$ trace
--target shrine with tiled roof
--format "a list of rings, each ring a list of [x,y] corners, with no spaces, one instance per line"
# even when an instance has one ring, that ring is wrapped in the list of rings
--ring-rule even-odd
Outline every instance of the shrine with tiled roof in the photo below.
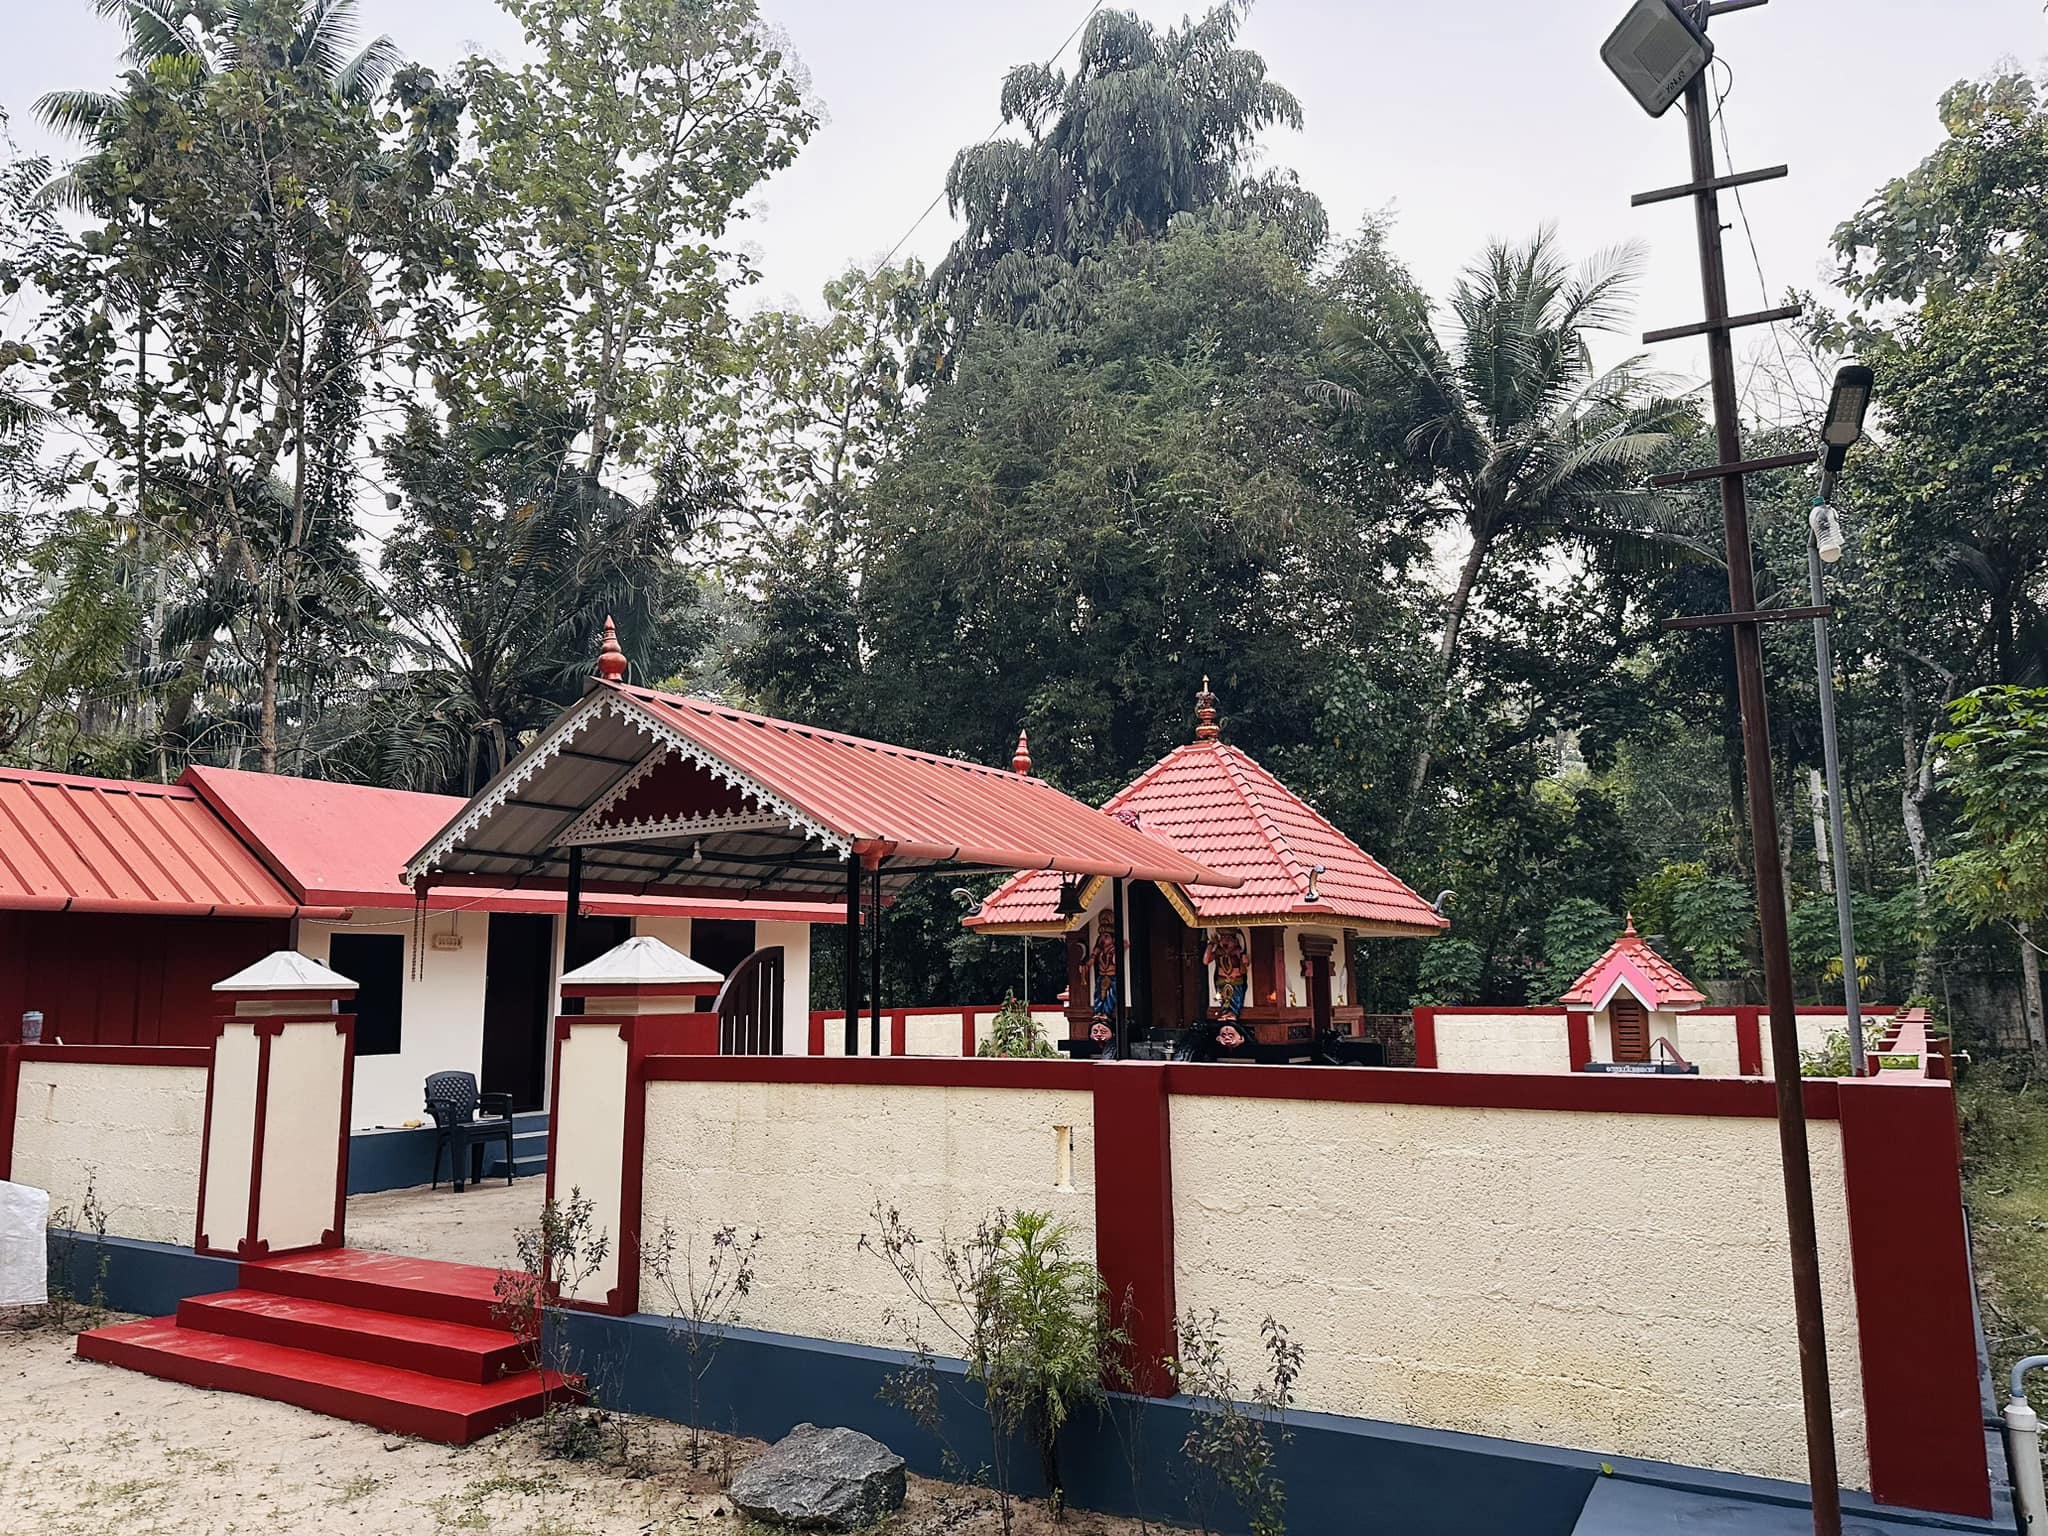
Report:
[[[1240,748],[1222,739],[1214,696],[1204,678],[1193,741],[1173,750],[1104,803],[1103,810],[1241,884],[1233,887],[1067,878],[1049,870],[1022,873],[996,889],[964,923],[980,935],[1063,936],[1069,948],[1069,1026],[1079,1039],[1092,1024],[1099,987],[1093,969],[1104,929],[1118,934],[1118,1016],[1139,1031],[1176,1029],[1227,1009],[1213,957],[1215,940],[1241,948],[1249,973],[1241,1014],[1264,1048],[1352,1032],[1362,1017],[1350,968],[1350,940],[1359,937],[1432,937],[1449,925],[1433,906]],[[1015,771],[1031,772],[1028,737],[1020,735]]]

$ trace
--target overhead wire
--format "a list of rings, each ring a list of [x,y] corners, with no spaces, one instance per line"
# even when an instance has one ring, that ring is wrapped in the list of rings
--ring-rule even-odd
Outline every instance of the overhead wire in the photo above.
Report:
[[[947,188],[942,184],[941,189],[918,216],[868,273],[870,280],[887,265],[947,196]],[[1073,43],[1096,13],[1102,8],[1106,0],[1094,0],[1088,9],[1058,46],[1044,62],[1043,67],[1050,69]],[[1008,117],[999,117],[996,123],[971,147],[976,149],[986,146],[1007,125]]]

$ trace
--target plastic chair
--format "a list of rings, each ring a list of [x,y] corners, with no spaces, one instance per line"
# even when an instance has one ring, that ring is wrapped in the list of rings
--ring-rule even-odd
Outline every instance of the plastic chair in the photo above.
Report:
[[[503,1140],[507,1184],[514,1181],[512,1097],[508,1094],[479,1094],[476,1075],[465,1071],[444,1071],[429,1075],[425,1081],[425,1106],[437,1129],[433,1185],[438,1190],[441,1155],[445,1148],[451,1153],[451,1178],[454,1191],[463,1193],[471,1164],[471,1146],[482,1147],[495,1137]]]

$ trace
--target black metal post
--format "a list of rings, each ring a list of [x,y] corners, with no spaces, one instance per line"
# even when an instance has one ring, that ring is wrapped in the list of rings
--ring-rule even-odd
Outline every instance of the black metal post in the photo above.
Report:
[[[1118,978],[1117,991],[1117,1005],[1114,1017],[1115,1050],[1119,1059],[1127,1059],[1129,1046],[1129,1009],[1132,975],[1127,888],[1125,879],[1117,878],[1113,881],[1112,902],[1117,921]]]
[[[869,967],[870,1043],[871,1054],[878,1057],[883,1054],[881,1030],[882,990],[882,884],[880,862],[878,857],[870,870],[869,891]]]
[[[581,918],[584,849],[580,845],[569,848],[563,935],[563,970],[567,971],[580,964],[577,947]],[[563,1014],[580,1015],[584,1010],[584,1000],[580,998],[564,998],[560,1000]]]
[[[861,937],[861,873],[858,857],[850,851],[846,860],[847,875],[845,916],[844,1001],[844,1038],[845,1054],[850,1057],[858,1054],[858,1031]]]
[[[1808,1143],[1774,796],[1759,624],[1751,620],[1732,624],[1756,890],[1773,1051],[1781,1155],[1800,1365],[1815,1536],[1841,1536],[1838,1475]],[[1740,461],[1742,449],[1732,348],[1718,192],[1710,186],[1695,195],[1696,220],[1718,454],[1723,465]],[[1757,608],[1744,476],[1732,473],[1720,479],[1731,612],[1752,615]],[[1715,171],[1708,87],[1704,70],[1688,87],[1684,96],[1693,181],[1712,182]],[[1702,0],[1695,10],[1703,27],[1712,8]]]

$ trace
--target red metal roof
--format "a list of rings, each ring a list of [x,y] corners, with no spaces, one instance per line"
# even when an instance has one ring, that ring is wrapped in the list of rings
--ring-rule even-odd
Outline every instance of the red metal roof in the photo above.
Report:
[[[1706,1001],[1704,994],[1670,961],[1655,951],[1634,929],[1631,917],[1622,936],[1587,970],[1559,1000],[1563,1005],[1597,1010],[1606,1007],[1618,987],[1624,986],[1649,1009],[1682,1011],[1697,1008]]]
[[[291,917],[307,910],[189,787],[43,773],[0,767],[0,908],[184,916]]]
[[[1237,884],[1236,877],[1074,800],[1043,781],[1002,769],[739,711],[721,704],[603,682],[717,758],[856,845],[877,845],[889,858],[1131,876],[1190,884]]]
[[[1239,881],[1235,889],[1194,886],[1184,892],[1202,924],[1277,918],[1327,918],[1335,925],[1393,927],[1427,935],[1448,927],[1447,919],[1238,747],[1210,738],[1177,748],[1105,804],[1106,813],[1135,816],[1138,828]],[[978,929],[1060,925],[1057,877],[1031,873],[1000,887],[967,923]]]
[[[411,905],[415,897],[402,878],[405,861],[449,822],[466,803],[458,797],[194,765],[180,779],[266,860],[304,900],[340,906],[395,907]],[[592,915],[755,919],[765,921],[838,922],[844,914],[835,903],[685,899],[677,896],[590,895],[583,909]],[[564,908],[560,892],[511,890],[488,886],[435,885],[428,902],[433,910],[556,913]]]

